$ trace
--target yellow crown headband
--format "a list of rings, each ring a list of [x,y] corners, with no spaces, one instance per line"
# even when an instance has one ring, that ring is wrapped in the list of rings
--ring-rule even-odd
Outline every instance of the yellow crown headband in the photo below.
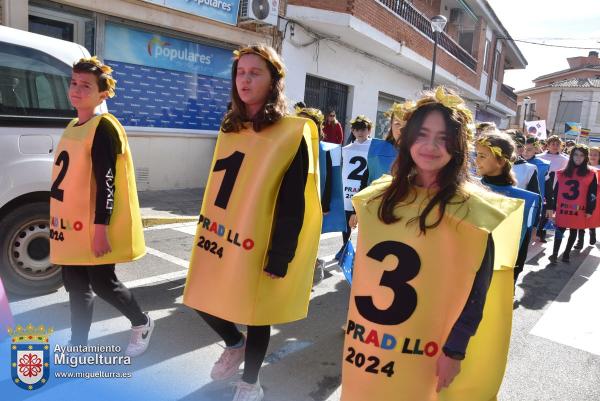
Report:
[[[92,64],[102,72],[107,83],[108,89],[107,88],[108,93],[108,97],[111,98],[115,96],[116,80],[111,76],[113,69],[109,66],[101,62],[96,55],[88,58],[82,58],[74,65],[81,64]]]
[[[353,125],[357,123],[364,123],[369,126],[372,126],[373,124],[371,120],[365,116],[363,115],[359,115],[349,122],[351,123],[349,124]]]
[[[295,109],[296,115],[304,114],[305,115],[309,116],[316,122],[318,126],[322,126],[324,122],[324,116],[322,112],[318,109],[314,108],[306,108],[296,107]]]
[[[509,158],[503,154],[502,149],[498,146],[493,146],[490,142],[488,138],[483,137],[478,139],[474,142],[478,145],[486,147],[490,149],[490,150],[497,158],[505,160],[506,162],[510,164],[511,162]]]
[[[265,50],[260,48],[246,47],[241,49],[233,51],[234,60],[239,60],[243,55],[248,54],[255,54],[259,56],[269,62],[276,70],[280,78],[285,78],[285,68],[281,61],[275,58]]]
[[[394,103],[390,109],[383,114],[387,117],[391,119],[392,115],[395,119],[402,120],[405,113],[410,110],[414,108],[416,104],[414,101],[408,100],[402,103]]]
[[[463,99],[459,96],[448,93],[443,86],[438,86],[432,97],[431,95],[422,98],[417,101],[414,106],[406,110],[403,116],[404,121],[408,121],[414,112],[419,108],[428,104],[439,103],[456,113],[462,121],[470,139],[472,138],[472,133],[469,125],[473,123],[473,116],[471,111],[466,106]]]

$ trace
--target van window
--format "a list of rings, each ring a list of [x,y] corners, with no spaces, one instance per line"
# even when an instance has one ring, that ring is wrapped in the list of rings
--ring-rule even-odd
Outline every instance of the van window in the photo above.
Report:
[[[68,100],[68,90],[71,73],[71,67],[41,51],[36,50],[3,42],[0,42],[0,116],[33,117],[74,117],[75,113]]]

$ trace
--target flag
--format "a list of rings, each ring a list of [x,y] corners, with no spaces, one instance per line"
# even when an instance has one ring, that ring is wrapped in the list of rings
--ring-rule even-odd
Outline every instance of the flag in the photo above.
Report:
[[[582,128],[581,127],[581,123],[575,122],[565,122],[565,135],[576,136],[578,137],[581,133]]]
[[[584,137],[589,137],[590,131],[592,131],[588,128],[581,128],[581,136]]]
[[[539,139],[547,139],[546,130],[546,124],[545,120],[538,120],[536,121],[525,121],[527,132],[528,135],[533,136]]]
[[[348,241],[343,249],[343,253],[339,263],[341,267],[345,277],[349,284],[352,284],[352,279],[353,273],[355,252],[351,241],[349,239]]]

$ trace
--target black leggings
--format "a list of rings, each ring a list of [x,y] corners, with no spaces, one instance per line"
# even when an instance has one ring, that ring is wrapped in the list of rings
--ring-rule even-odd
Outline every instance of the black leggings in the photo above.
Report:
[[[242,380],[245,382],[253,384],[257,382],[260,368],[264,360],[269,343],[270,337],[271,326],[247,326],[247,333],[244,370]],[[201,311],[196,311],[206,322],[224,341],[227,347],[233,346],[239,343],[243,336],[234,323],[225,320]]]
[[[113,306],[131,321],[132,326],[139,326],[147,323],[147,318],[140,308],[131,291],[120,282],[116,276],[114,263],[109,265],[83,266],[62,266],[62,276],[64,285],[69,294],[71,318],[71,344],[76,345],[87,345],[88,336],[92,321],[94,293]]]
[[[557,256],[565,233],[567,228],[556,227],[553,250],[553,255]],[[572,228],[568,231],[570,231],[565,251],[564,253],[568,255],[572,249],[573,246],[578,236],[578,231],[585,231]]]
[[[590,236],[590,240],[591,242],[595,242],[596,240],[596,228],[590,228],[588,229]],[[579,230],[578,237],[578,242],[583,244],[585,236],[585,230]]]
[[[518,277],[523,271],[527,256],[528,248],[529,243],[531,242],[532,228],[529,228],[526,232],[522,243],[519,249],[518,254],[515,265],[514,272],[514,282],[516,286],[516,284]]]

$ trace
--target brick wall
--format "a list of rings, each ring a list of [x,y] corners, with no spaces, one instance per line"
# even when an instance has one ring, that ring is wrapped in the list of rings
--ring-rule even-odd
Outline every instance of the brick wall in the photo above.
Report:
[[[501,88],[501,84],[499,84],[498,87],[496,94],[496,100],[505,106],[513,110],[514,111],[516,111],[517,104],[516,101],[511,98],[505,94],[504,93]]]
[[[402,43],[409,48],[427,59],[431,60],[433,51],[433,42],[376,0],[288,0],[288,5],[294,5],[310,7],[326,10],[348,13],[376,28],[380,31]],[[473,71],[450,55],[442,48],[438,46],[437,59],[437,64],[447,71],[475,88],[479,88],[481,69],[481,63],[477,63],[477,72]],[[432,16],[440,13],[440,0],[415,0],[413,5],[426,15]],[[483,54],[484,39],[477,37],[475,54]],[[484,37],[485,29],[481,28],[477,34]]]

